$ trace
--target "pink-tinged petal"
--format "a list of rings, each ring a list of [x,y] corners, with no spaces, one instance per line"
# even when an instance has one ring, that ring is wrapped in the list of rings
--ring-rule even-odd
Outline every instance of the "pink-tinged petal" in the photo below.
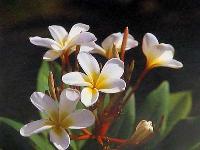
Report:
[[[95,42],[88,42],[90,43],[82,44],[80,48],[80,52],[90,52],[94,49],[95,45]]]
[[[85,52],[80,52],[77,57],[79,63],[81,67],[88,76],[89,76],[90,80],[94,80],[92,81],[96,80],[96,79],[100,72],[100,68],[98,63],[96,59],[90,54]]]
[[[58,129],[52,129],[50,132],[50,140],[55,146],[58,150],[65,150],[69,147],[70,143],[70,138],[68,134],[64,129],[60,128]]]
[[[138,46],[138,41],[137,41],[133,39],[129,39],[128,38],[127,43],[125,50],[128,50],[137,46]]]
[[[116,39],[116,35],[120,35],[122,33],[118,32],[120,33],[115,33],[110,35],[106,38],[104,40],[102,43],[103,50],[104,49],[108,50],[111,49]]]
[[[102,80],[104,78],[119,78],[123,75],[124,71],[124,65],[123,61],[119,60],[121,59],[115,58],[111,58],[113,59],[108,60],[102,69],[100,76],[98,80]]]
[[[90,53],[94,53],[99,54],[103,56],[106,56],[106,50],[104,49],[100,46],[96,44],[95,45],[95,46],[93,50],[91,51],[90,52]]]
[[[98,86],[99,91],[106,93],[115,93],[120,92],[125,90],[126,86],[126,84],[124,80],[120,79],[109,79],[102,82],[102,83],[100,82]]]
[[[170,60],[165,62],[163,62],[159,65],[158,66],[166,67],[175,68],[173,69],[178,69],[183,67],[183,64],[180,62],[174,59]]]
[[[94,88],[94,89],[87,87],[83,89],[81,93],[81,102],[87,107],[88,107],[94,104],[98,100],[99,94],[98,90]]]
[[[159,44],[157,39],[154,35],[150,33],[146,33],[143,38],[142,49],[144,54],[147,56],[149,55],[149,51],[153,50],[152,49],[152,45],[153,46],[157,44]]]
[[[66,116],[68,115],[75,110],[77,104],[80,98],[80,93],[79,91],[75,89],[67,88],[68,89],[64,89],[61,94],[60,96],[59,107],[59,113],[61,118]]]
[[[43,59],[47,61],[53,61],[58,58],[62,55],[63,51],[49,50],[44,54]]]
[[[61,26],[56,25],[52,25],[48,27],[49,30],[51,34],[55,41],[60,42],[58,43],[62,42],[67,39],[68,34],[66,30]]]
[[[94,124],[95,120],[95,117],[91,111],[84,109],[80,110],[78,110],[69,115],[68,118],[65,119],[69,119],[72,120],[72,125],[68,127],[71,129],[79,129],[86,128]]]
[[[73,26],[72,27],[69,33],[68,37],[69,39],[73,39],[74,37],[78,35],[82,32],[85,32],[89,30],[89,25],[87,25],[82,23],[78,23]]]
[[[35,37],[31,37],[29,38],[31,43],[38,46],[46,47],[52,49],[53,49],[52,44],[55,48],[55,46],[59,47],[59,44],[55,41],[51,39],[47,38],[43,38],[36,36]]]
[[[23,136],[32,136],[30,135],[35,134],[43,131],[48,129],[52,127],[53,126],[48,125],[44,122],[47,122],[43,119],[35,121],[34,121],[27,124],[23,126],[20,130],[20,134]]]
[[[70,43],[70,46],[77,45],[86,45],[88,43],[93,42],[97,40],[94,34],[93,34],[89,32],[83,32],[81,33],[75,37],[74,37]]]
[[[54,100],[52,98],[45,94],[41,92],[34,92],[31,96],[30,98],[32,103],[42,112],[50,113],[52,112],[56,112],[58,110],[58,106]]]
[[[88,77],[88,76],[83,73],[79,72],[72,72],[68,73],[62,76],[62,80],[65,84],[79,86],[92,86],[90,82],[88,81],[90,81]]]
[[[170,60],[173,58],[174,54],[174,49],[172,45],[168,44],[160,43],[162,44],[158,44],[153,46],[152,47],[151,53],[150,51],[152,57],[154,57],[151,59],[157,59],[165,61]]]

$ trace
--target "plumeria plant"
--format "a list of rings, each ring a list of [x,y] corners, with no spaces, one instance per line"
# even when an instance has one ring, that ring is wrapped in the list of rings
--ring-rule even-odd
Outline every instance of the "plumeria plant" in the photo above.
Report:
[[[53,38],[30,37],[30,42],[35,45],[47,48],[48,50],[43,57],[44,61],[39,71],[37,87],[37,91],[32,94],[30,98],[31,102],[41,113],[42,119],[31,122],[23,126],[20,123],[18,129],[22,136],[29,137],[34,144],[36,149],[55,149],[64,150],[70,148],[75,150],[80,149],[96,149],[111,150],[136,149],[139,147],[147,147],[153,149],[165,138],[179,121],[187,117],[191,108],[191,98],[190,93],[186,92],[170,93],[168,82],[164,82],[156,89],[150,93],[141,108],[135,108],[136,101],[134,96],[144,78],[148,72],[157,67],[167,67],[177,69],[184,67],[182,63],[174,59],[174,50],[173,46],[169,44],[159,43],[156,37],[151,33],[146,33],[143,38],[141,45],[143,53],[146,58],[146,64],[142,72],[135,83],[131,83],[131,78],[134,67],[134,60],[127,62],[125,58],[125,54],[127,50],[134,50],[139,44],[132,35],[130,35],[127,26],[122,34],[121,32],[110,34],[102,43],[100,47],[97,43],[97,39],[94,34],[88,32],[89,26],[85,24],[79,23],[74,25],[68,33],[62,26],[52,25],[48,28]],[[49,131],[49,138],[55,147],[46,142],[40,143],[48,138],[46,131]],[[105,64],[99,61],[94,57],[98,55],[106,60]],[[11,120],[4,121],[11,126]],[[187,104],[179,108],[181,102]]]

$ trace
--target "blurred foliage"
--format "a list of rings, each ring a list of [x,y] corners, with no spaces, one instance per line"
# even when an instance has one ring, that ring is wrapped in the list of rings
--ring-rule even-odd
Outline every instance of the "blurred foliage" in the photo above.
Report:
[[[39,135],[34,135],[28,138],[30,139],[32,146],[33,144],[34,149],[39,150],[43,150],[47,149],[49,150],[53,150],[53,148],[46,138]],[[3,123],[14,129],[19,132],[20,128],[24,125],[20,123],[8,118],[2,117],[0,117],[0,123]]]

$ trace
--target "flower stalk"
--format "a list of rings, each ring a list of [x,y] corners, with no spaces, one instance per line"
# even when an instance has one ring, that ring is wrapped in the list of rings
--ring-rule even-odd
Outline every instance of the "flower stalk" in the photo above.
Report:
[[[121,48],[121,60],[124,61],[125,51],[125,50],[127,43],[129,32],[128,28],[127,26],[124,30],[123,38]]]

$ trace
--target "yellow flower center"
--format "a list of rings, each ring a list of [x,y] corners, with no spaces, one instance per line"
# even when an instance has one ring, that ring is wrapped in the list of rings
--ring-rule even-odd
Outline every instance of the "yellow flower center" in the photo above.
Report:
[[[98,89],[102,89],[108,86],[107,81],[106,83],[107,76],[106,75],[98,74],[94,72],[90,74],[91,78],[91,79],[88,80],[87,78],[86,81],[91,83],[92,86],[89,87],[93,89],[95,88]]]
[[[53,112],[48,119],[45,124],[48,125],[49,125],[56,129],[62,128],[66,129],[67,128],[73,124],[73,120],[69,117],[67,116],[69,115],[64,112],[60,114],[57,112]]]

